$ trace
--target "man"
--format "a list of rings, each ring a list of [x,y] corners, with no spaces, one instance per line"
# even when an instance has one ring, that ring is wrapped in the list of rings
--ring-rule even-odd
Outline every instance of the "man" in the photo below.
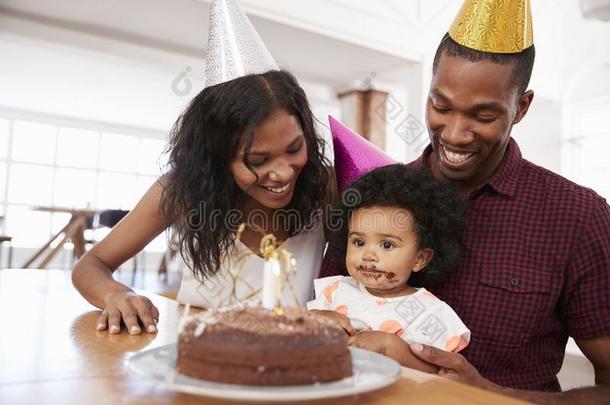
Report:
[[[472,332],[471,344],[460,354],[440,351],[429,346],[413,344],[412,352],[421,359],[442,368],[439,374],[456,380],[536,402],[549,403],[562,402],[610,403],[610,210],[605,200],[593,192],[523,159],[516,143],[511,137],[512,127],[523,119],[534,97],[533,91],[527,90],[535,56],[528,0],[507,2],[472,0],[465,3],[454,24],[437,49],[425,118],[432,143],[412,165],[430,170],[435,177],[452,181],[467,201],[466,229],[461,241],[461,258],[449,277],[431,290],[455,310]],[[561,367],[568,335],[572,337],[594,366],[597,386],[560,393],[556,376]],[[334,264],[330,247],[323,270],[324,275],[337,274],[337,258]]]

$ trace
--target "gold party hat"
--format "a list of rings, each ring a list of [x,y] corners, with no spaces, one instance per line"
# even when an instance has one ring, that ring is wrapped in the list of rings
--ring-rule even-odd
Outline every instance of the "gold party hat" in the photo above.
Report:
[[[459,44],[469,48],[481,51],[495,53],[516,53],[521,52],[533,45],[533,36],[530,0],[466,0],[449,30],[449,36]]]

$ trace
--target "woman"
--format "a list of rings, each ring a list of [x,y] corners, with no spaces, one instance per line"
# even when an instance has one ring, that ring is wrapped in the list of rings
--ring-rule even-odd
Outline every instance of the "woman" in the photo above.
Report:
[[[104,310],[97,323],[97,329],[119,334],[122,320],[131,334],[140,334],[142,325],[147,333],[155,333],[159,313],[150,300],[136,294],[128,287],[113,280],[112,273],[124,262],[142,249],[163,230],[171,225],[177,238],[180,251],[192,271],[185,271],[178,296],[179,302],[202,306],[216,306],[257,295],[262,281],[262,259],[257,256],[262,235],[272,233],[295,257],[298,268],[293,281],[294,293],[302,306],[310,296],[312,280],[318,276],[325,240],[319,216],[329,194],[329,163],[323,155],[324,141],[315,132],[313,115],[304,92],[292,75],[283,71],[270,71],[266,73],[246,76],[203,89],[192,101],[174,127],[169,144],[169,171],[152,186],[132,211],[107,236],[77,262],[72,278],[74,285],[89,302]],[[236,236],[240,224],[246,222],[246,227],[237,241]],[[240,279],[231,286],[226,283],[236,278]],[[241,274],[235,267],[241,265]]]

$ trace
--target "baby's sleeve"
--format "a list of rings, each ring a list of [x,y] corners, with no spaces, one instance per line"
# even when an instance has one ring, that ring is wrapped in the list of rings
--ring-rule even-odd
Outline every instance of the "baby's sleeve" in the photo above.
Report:
[[[451,307],[439,299],[427,297],[422,300],[426,309],[421,311],[421,315],[404,331],[403,338],[409,342],[416,342],[426,344],[448,352],[458,352],[465,348],[469,343],[471,334],[470,331]]]
[[[315,299],[307,303],[307,309],[334,310],[334,305],[335,291],[337,290],[339,282],[345,276],[334,276],[332,277],[327,277],[314,280],[314,285]]]
[[[443,317],[446,321],[447,329],[446,341],[444,343],[444,347],[438,347],[446,351],[457,353],[467,347],[470,341],[471,333],[470,331],[451,307],[444,303],[445,313]]]

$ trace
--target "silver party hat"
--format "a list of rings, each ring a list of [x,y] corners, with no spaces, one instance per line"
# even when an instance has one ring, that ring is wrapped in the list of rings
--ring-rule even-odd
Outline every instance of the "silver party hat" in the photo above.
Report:
[[[250,74],[264,73],[271,70],[277,70],[278,66],[255,30],[248,18],[238,5],[235,0],[213,0],[210,15],[208,46],[205,73],[205,87],[209,87]]]

